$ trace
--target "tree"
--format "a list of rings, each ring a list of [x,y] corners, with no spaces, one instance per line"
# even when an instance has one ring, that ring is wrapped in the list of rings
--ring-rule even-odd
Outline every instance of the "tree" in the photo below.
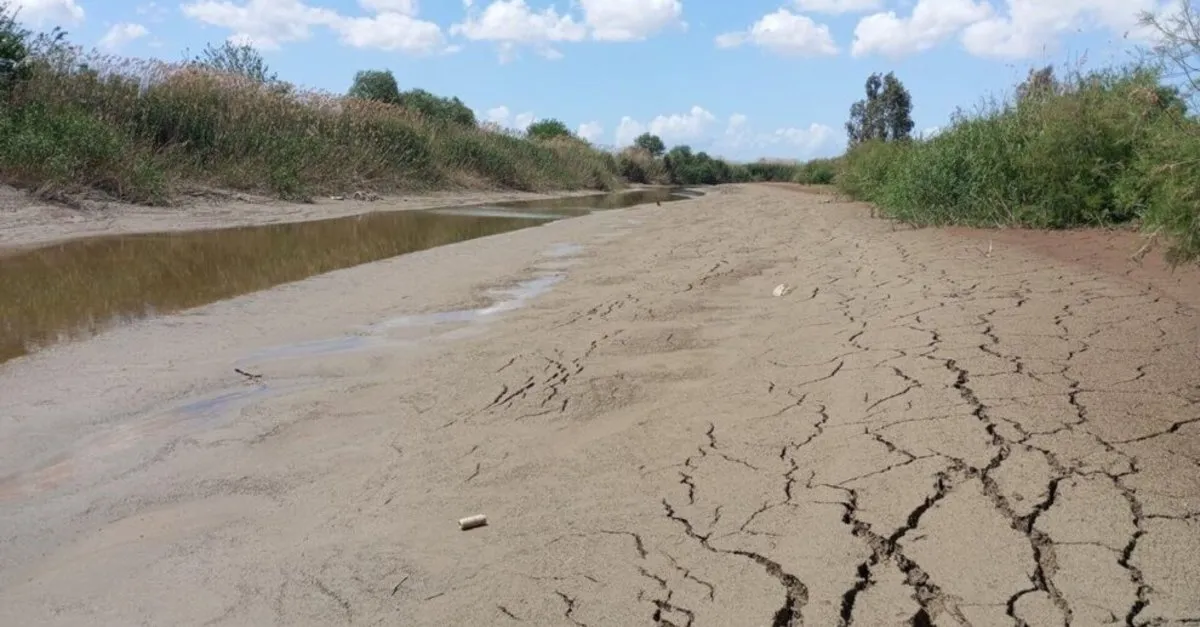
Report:
[[[397,104],[405,108],[419,112],[427,118],[441,122],[447,122],[464,126],[474,126],[476,122],[475,113],[457,97],[450,98],[438,96],[422,89],[413,89],[399,94]]]
[[[397,81],[390,70],[362,70],[355,74],[352,85],[348,91],[347,95],[352,98],[381,102],[391,104],[400,104],[400,95]]]
[[[193,64],[214,71],[242,76],[258,83],[273,84],[278,82],[276,74],[270,70],[260,52],[249,43],[235,44],[227,40],[219,47],[209,43],[202,52],[192,60]]]
[[[1139,26],[1156,31],[1155,44],[1143,52],[1157,63],[1166,74],[1175,78],[1181,78],[1184,84],[1184,96],[1194,104],[1200,94],[1200,9],[1196,5],[1196,0],[1178,0],[1176,9],[1172,12],[1153,13],[1146,11],[1139,14]]]
[[[24,67],[24,63],[28,54],[28,40],[30,36],[30,32],[19,25],[16,21],[18,10],[12,9],[8,1],[0,2],[0,88],[12,80],[19,77]]]
[[[910,94],[893,72],[883,75],[872,73],[865,83],[866,98],[854,103],[850,110],[850,119],[845,125],[851,145],[871,140],[892,141],[906,140],[910,138],[914,123],[911,117],[912,104]]]
[[[527,128],[526,133],[530,138],[543,140],[558,137],[571,137],[572,133],[565,123],[556,119],[547,119],[534,122]]]
[[[648,153],[653,157],[658,157],[664,154],[666,148],[661,138],[648,132],[638,136],[634,141],[634,146],[643,150]]]

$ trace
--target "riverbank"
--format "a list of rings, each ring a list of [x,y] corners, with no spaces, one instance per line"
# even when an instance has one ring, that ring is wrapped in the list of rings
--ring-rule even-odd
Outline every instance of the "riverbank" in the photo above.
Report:
[[[731,186],[694,200],[604,212],[363,265],[118,329],[0,365],[0,609],[0,623],[354,624],[384,620],[419,625],[571,622],[600,626],[653,621],[700,625],[763,624],[963,625],[1073,622],[1182,622],[1200,615],[1196,597],[1197,485],[1200,319],[1195,308],[1132,279],[1006,242],[988,246],[945,230],[897,228],[855,204],[763,186]],[[462,532],[458,519],[486,514],[488,526]]]
[[[509,191],[454,191],[401,195],[376,196],[374,200],[356,199],[351,195],[343,199],[319,198],[310,203],[295,203],[257,195],[232,192],[214,192],[189,199],[181,199],[170,206],[149,206],[110,201],[89,201],[79,208],[43,201],[12,187],[0,186],[0,253],[85,237],[164,232],[174,232],[319,220],[379,211],[413,210],[478,204],[584,196],[602,193],[594,190],[568,190],[544,193]],[[630,190],[642,189],[647,186],[631,186]]]

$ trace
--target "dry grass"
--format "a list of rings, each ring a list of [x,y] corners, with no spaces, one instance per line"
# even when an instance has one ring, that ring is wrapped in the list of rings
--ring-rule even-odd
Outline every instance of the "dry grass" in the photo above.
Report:
[[[201,185],[269,193],[292,200],[364,189],[385,192],[471,187],[528,190],[575,189],[612,189],[621,186],[615,158],[575,138],[542,142],[488,129],[429,119],[393,105],[352,99],[284,84],[263,85],[237,76],[213,73],[190,66],[63,53],[61,58],[40,58],[30,76],[0,94],[0,176],[27,189],[60,190],[100,189],[122,200],[163,204],[182,187]]]

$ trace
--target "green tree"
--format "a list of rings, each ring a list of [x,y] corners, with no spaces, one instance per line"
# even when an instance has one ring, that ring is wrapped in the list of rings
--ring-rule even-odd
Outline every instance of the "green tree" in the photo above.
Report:
[[[391,104],[400,104],[400,93],[396,79],[390,70],[361,70],[355,74],[352,85],[346,94],[350,97],[365,100],[369,100]]]
[[[894,141],[910,139],[914,125],[911,115],[912,108],[911,97],[908,91],[891,71],[885,75],[874,73],[869,76],[865,84],[866,98],[854,103],[850,110],[850,119],[846,124],[847,134],[851,145],[871,140]]]
[[[660,137],[647,132],[640,135],[634,140],[634,146],[639,148],[645,151],[654,157],[658,157],[664,154],[665,150],[665,145]]]
[[[1145,10],[1139,14],[1140,26],[1155,30],[1154,45],[1142,51],[1169,77],[1182,79],[1185,89],[1185,97],[1194,104],[1200,95],[1200,8],[1195,0],[1177,0],[1173,11],[1150,12]]]
[[[530,138],[543,140],[558,137],[570,137],[573,135],[569,128],[562,121],[555,119],[546,119],[534,122],[527,128],[526,133]]]
[[[427,118],[443,122],[447,122],[464,126],[473,126],[477,123],[474,112],[457,97],[450,98],[438,96],[422,89],[413,89],[399,94],[397,102],[400,106],[419,112]]]
[[[12,8],[9,2],[0,0],[0,59],[15,65],[23,61],[28,53],[28,47],[27,43],[31,33],[19,25],[16,20],[19,10]]]
[[[227,40],[217,47],[209,43],[199,55],[192,59],[193,64],[214,71],[239,75],[259,83],[270,84],[278,82],[276,74],[271,71],[261,53],[250,44],[235,44]]]

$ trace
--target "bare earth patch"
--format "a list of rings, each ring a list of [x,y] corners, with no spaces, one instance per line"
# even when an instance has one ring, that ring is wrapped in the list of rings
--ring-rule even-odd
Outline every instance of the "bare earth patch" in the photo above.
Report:
[[[1094,243],[1095,234],[968,233],[900,228],[868,216],[866,207],[770,186],[730,186],[697,200],[600,213],[361,266],[112,331],[0,365],[0,624],[317,624],[494,625],[516,622],[577,625],[1180,625],[1200,621],[1200,386],[1200,281],[1146,267],[1128,273],[1104,257],[1061,252]],[[563,279],[523,307],[430,327],[407,315],[449,308],[544,270],[551,259]],[[546,254],[566,243],[583,247],[572,266]],[[463,532],[458,519],[486,513],[488,526]],[[795,287],[784,297],[771,296],[779,282]]]

